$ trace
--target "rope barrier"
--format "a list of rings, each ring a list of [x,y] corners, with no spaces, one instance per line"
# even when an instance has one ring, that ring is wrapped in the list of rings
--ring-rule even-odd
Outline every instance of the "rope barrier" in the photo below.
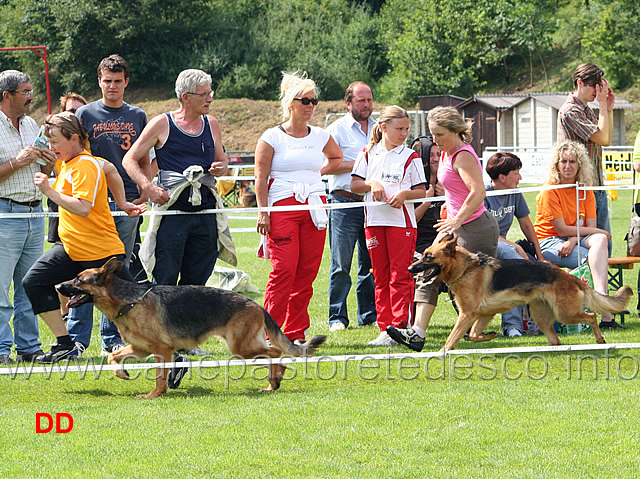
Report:
[[[311,205],[305,204],[299,205],[241,208],[226,208],[210,209],[194,212],[187,212],[178,210],[150,211],[145,212],[140,216],[151,216],[155,215],[162,216],[187,215],[212,214],[224,212],[229,215],[264,212],[293,211],[305,211],[323,209],[329,210],[338,209],[359,208],[365,206],[374,206],[387,205],[383,202],[372,201],[368,202],[338,203],[329,203],[318,205]],[[486,196],[500,196],[515,193],[523,193],[566,188],[575,188],[575,184],[566,185],[546,185],[509,189],[487,191]],[[607,186],[578,186],[579,191],[604,191],[616,189],[625,190],[640,190],[640,185],[611,185]],[[39,213],[0,213],[0,219],[7,218],[22,218],[55,217],[59,216],[59,212],[43,212]],[[407,203],[418,203],[438,201],[446,201],[444,196],[408,200]],[[125,211],[112,211],[112,216],[126,216]]]
[[[406,358],[423,359],[438,357],[444,359],[462,355],[497,355],[539,353],[548,353],[590,351],[608,351],[640,348],[640,343],[613,343],[611,344],[591,344],[517,347],[449,350],[445,351],[413,353],[395,353],[351,355],[328,355],[309,357],[292,357],[270,358],[242,359],[237,357],[224,360],[206,360],[186,362],[147,362],[141,363],[125,362],[115,365],[93,362],[82,365],[73,365],[69,362],[56,363],[50,366],[36,366],[32,363],[12,365],[0,369],[0,376],[9,376],[13,377],[20,375],[62,373],[80,373],[125,370],[144,370],[162,368],[214,368],[239,366],[246,367],[280,365],[302,365],[320,363],[343,362],[384,361],[402,360]],[[103,357],[101,361],[107,360]]]

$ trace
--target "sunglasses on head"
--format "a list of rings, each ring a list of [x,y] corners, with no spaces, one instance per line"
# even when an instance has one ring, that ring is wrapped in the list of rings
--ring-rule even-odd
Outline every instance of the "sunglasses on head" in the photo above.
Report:
[[[312,98],[301,97],[303,98],[294,98],[294,100],[298,100],[301,101],[302,104],[306,106],[310,104],[313,104],[315,107],[318,103],[318,99],[316,98],[310,99]]]

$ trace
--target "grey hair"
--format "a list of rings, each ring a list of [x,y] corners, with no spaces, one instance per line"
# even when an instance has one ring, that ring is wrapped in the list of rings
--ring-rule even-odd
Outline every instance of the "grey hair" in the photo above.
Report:
[[[188,69],[181,72],[176,79],[175,91],[178,98],[182,103],[182,94],[185,93],[194,92],[198,85],[211,85],[212,81],[212,77],[204,71],[197,69]]]
[[[5,91],[11,92],[15,92],[21,83],[29,83],[30,79],[28,75],[19,71],[15,70],[6,70],[1,72],[0,73],[0,101],[2,101]]]

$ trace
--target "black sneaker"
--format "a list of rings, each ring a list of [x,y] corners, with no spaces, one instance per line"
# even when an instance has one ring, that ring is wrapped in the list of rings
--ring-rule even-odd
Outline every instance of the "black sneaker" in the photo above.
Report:
[[[7,365],[12,364],[15,362],[11,358],[9,354],[0,354],[0,365]]]
[[[626,329],[626,328],[617,323],[614,319],[610,321],[601,321],[599,324],[600,329]]]
[[[17,362],[29,362],[38,361],[39,357],[44,355],[45,354],[42,350],[38,349],[38,350],[32,353],[18,353],[16,358]]]
[[[198,356],[204,356],[211,355],[212,353],[208,351],[206,351],[198,347],[195,348],[187,350],[180,350],[178,351],[180,354]]]
[[[168,378],[168,389],[176,389],[180,384],[188,369],[188,367],[175,367],[170,370]],[[174,353],[173,362],[190,362],[189,358],[188,358],[177,353]]]
[[[56,363],[61,360],[81,357],[82,353],[77,346],[80,343],[75,343],[71,346],[65,346],[58,344],[54,344],[49,352],[45,354],[38,356],[37,361],[41,363],[48,364]]]
[[[399,329],[389,325],[386,329],[387,334],[395,341],[400,344],[402,344],[417,352],[421,352],[424,346],[425,339],[421,337],[411,328],[407,329]]]

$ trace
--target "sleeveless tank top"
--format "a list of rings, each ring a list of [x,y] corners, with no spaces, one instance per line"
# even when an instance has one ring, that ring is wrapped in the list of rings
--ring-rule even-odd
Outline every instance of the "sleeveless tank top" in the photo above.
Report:
[[[156,156],[159,169],[173,171],[181,173],[190,166],[199,165],[207,172],[215,159],[215,146],[207,116],[202,116],[203,126],[199,134],[195,135],[187,133],[178,127],[174,121],[172,113],[166,113],[169,125],[169,134],[166,141],[162,147],[156,149]],[[190,193],[190,188],[186,188],[174,204],[169,208],[184,211],[197,211],[216,207],[216,201],[211,192],[206,186],[201,186],[202,204],[194,207],[188,200]]]
[[[438,180],[445,188],[446,205],[448,217],[455,217],[470,192],[466,185],[458,173],[454,170],[453,165],[458,154],[463,151],[469,152],[476,160],[482,172],[482,166],[479,159],[472,146],[467,144],[462,147],[458,150],[445,162],[443,153],[437,175]],[[477,209],[465,222],[465,224],[477,218],[483,214],[486,209],[482,201]]]

